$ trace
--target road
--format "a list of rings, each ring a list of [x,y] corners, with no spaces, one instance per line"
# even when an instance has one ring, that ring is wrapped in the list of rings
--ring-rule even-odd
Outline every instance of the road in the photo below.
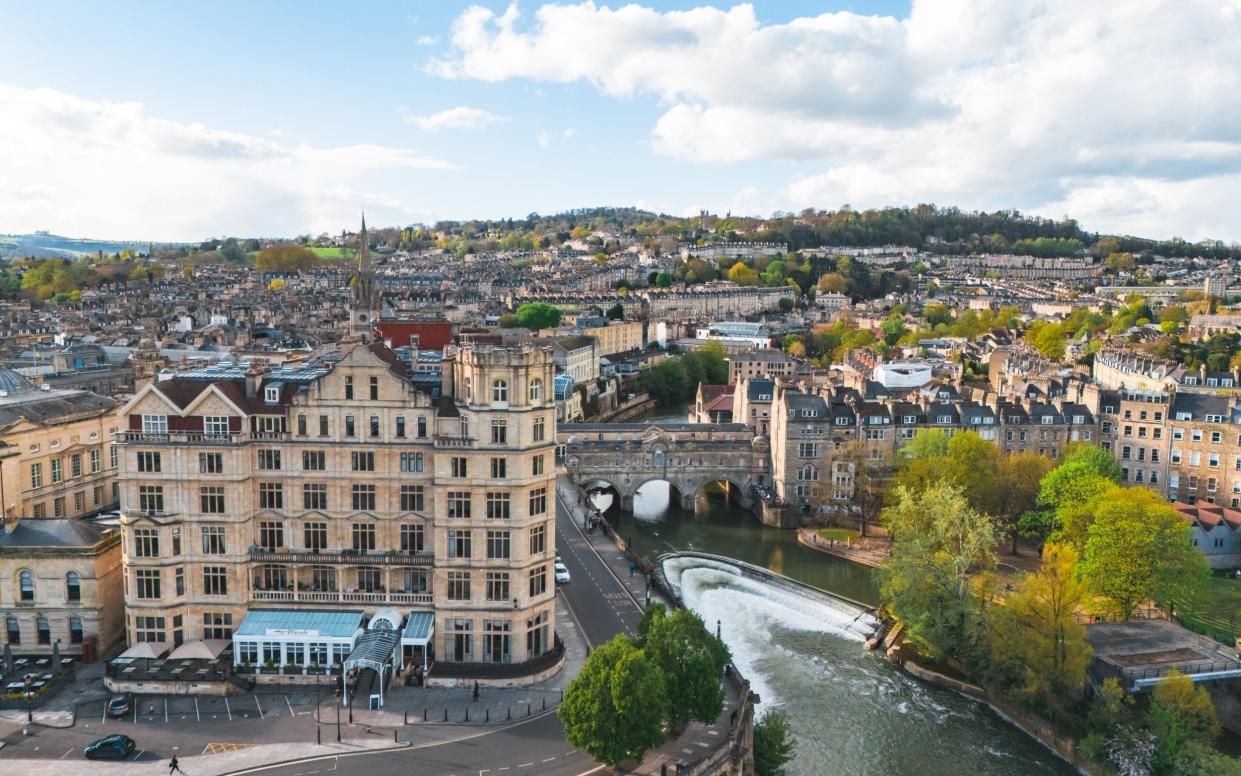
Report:
[[[409,749],[335,756],[238,772],[278,776],[307,776],[330,773],[341,776],[452,776],[526,773],[553,776],[576,776],[604,771],[589,756],[568,746],[558,716],[551,714],[495,731],[484,731],[470,738],[441,744],[415,745]],[[559,588],[591,647],[606,642],[619,633],[635,634],[642,612],[591,547],[567,508],[556,498],[557,549],[573,580]]]

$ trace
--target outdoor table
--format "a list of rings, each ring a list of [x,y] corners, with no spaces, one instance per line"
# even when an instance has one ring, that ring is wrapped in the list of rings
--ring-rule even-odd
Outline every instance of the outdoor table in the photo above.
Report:
[[[31,688],[35,690],[42,688],[46,685],[45,681],[39,680],[41,681],[36,681],[31,684]]]
[[[60,662],[62,666],[70,665],[74,662],[74,658],[67,657],[66,658],[62,658]]]
[[[22,666],[26,664],[28,662],[26,658],[18,658],[15,662],[16,667],[17,666]]]
[[[12,692],[24,690],[25,686],[24,682],[13,682],[6,685],[6,691]]]
[[[50,662],[48,658],[41,658],[36,661],[36,665],[46,665]]]
[[[124,669],[123,668],[123,673],[128,674],[130,674],[136,671],[136,667],[134,666],[130,666]]]

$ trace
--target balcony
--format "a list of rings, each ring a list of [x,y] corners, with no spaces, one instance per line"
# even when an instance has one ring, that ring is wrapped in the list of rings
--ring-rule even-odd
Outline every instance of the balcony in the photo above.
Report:
[[[438,449],[466,449],[474,447],[476,443],[475,438],[451,436],[436,436],[434,439],[434,446]]]
[[[280,550],[271,550],[259,548],[252,548],[249,554],[251,562],[272,563],[306,563],[322,565],[385,566],[409,566],[428,567],[433,565],[435,553],[429,552],[406,553],[394,551],[321,551],[284,549]]]
[[[255,589],[250,593],[252,601],[261,602],[298,603],[315,603],[409,604],[424,605],[432,605],[433,597],[431,593],[414,593],[395,591],[375,591],[371,592],[359,591],[269,590]]]

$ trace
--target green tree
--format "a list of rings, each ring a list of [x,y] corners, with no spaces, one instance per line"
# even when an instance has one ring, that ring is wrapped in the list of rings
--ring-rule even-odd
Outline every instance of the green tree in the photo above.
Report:
[[[665,404],[674,403],[682,400],[687,396],[690,389],[690,383],[689,376],[684,365],[678,359],[666,359],[645,373],[643,380],[648,392],[659,402]]]
[[[1089,515],[1081,511],[1082,507],[1121,479],[1120,467],[1108,451],[1092,446],[1082,446],[1071,452],[1062,460],[1061,464],[1046,475],[1041,482],[1038,499],[1038,505],[1053,512],[1055,528],[1065,532],[1068,539],[1079,549],[1084,546]]]
[[[515,312],[518,326],[533,330],[553,328],[559,325],[561,318],[561,311],[551,304],[544,302],[534,302],[521,305]]]
[[[1147,718],[1148,724],[1157,741],[1157,746],[1153,762],[1156,772],[1181,773],[1200,773],[1197,769],[1189,770],[1184,768],[1186,759],[1200,760],[1201,753],[1188,752],[1192,757],[1186,758],[1187,750],[1193,745],[1213,745],[1221,730],[1214,705],[1207,690],[1198,686],[1188,677],[1173,669],[1153,690],[1150,709]]]
[[[963,659],[974,656],[980,645],[982,614],[988,595],[986,573],[994,568],[997,533],[993,519],[971,508],[960,488],[942,482],[917,493],[903,487],[896,488],[881,520],[892,538],[893,548],[888,564],[878,572],[883,599],[897,617],[907,625],[911,638],[933,655],[949,654]]]
[[[607,310],[606,317],[610,320],[624,320],[624,307],[618,302]]]
[[[503,313],[498,320],[498,326],[501,328],[517,328],[519,325],[516,316],[510,313]]]
[[[778,709],[768,709],[754,725],[753,734],[755,776],[778,776],[784,772],[783,768],[795,756],[796,746],[790,730],[787,715]]]
[[[1139,605],[1151,599],[1189,606],[1200,597],[1208,585],[1210,572],[1206,560],[1190,543],[1191,527],[1157,494],[1144,488],[1114,488],[1092,500],[1089,507],[1094,516],[1088,528],[1080,572],[1090,591],[1108,602],[1109,608],[1127,620]]]
[[[1050,709],[1057,709],[1076,698],[1083,687],[1091,650],[1086,640],[1086,627],[1076,619],[1077,610],[1085,596],[1085,586],[1077,577],[1078,554],[1070,545],[1047,544],[1043,552],[1043,561],[1039,570],[1024,577],[1014,592],[1006,597],[1004,605],[991,608],[990,644],[995,664],[1012,666],[1021,676],[1020,694],[1026,698],[1040,700]]]
[[[1016,453],[1000,455],[988,479],[981,483],[980,508],[998,519],[1008,534],[1011,542],[1011,553],[1016,554],[1021,517],[1036,507],[1042,480],[1052,466],[1051,460],[1031,450]]]
[[[565,689],[564,698],[558,709],[568,742],[605,764],[614,767],[627,759],[640,759],[647,750],[663,742],[663,712],[666,698],[664,679],[659,669],[643,651],[623,636],[619,636],[596,648],[579,673]]]
[[[670,614],[654,613],[645,634],[643,647],[648,657],[663,673],[667,701],[665,717],[673,730],[681,730],[691,719],[712,725],[723,711],[724,697],[721,674],[731,657],[724,643],[707,631],[701,618],[691,610],[681,608]]]
[[[660,288],[669,288],[673,283],[673,277],[667,273],[661,272],[656,275],[654,286],[655,285]]]

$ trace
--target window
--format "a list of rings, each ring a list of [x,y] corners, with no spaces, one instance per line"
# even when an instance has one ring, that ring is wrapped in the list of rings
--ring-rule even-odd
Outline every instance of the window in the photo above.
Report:
[[[231,613],[203,613],[203,627],[204,639],[213,639],[226,640],[231,639],[233,634]]]
[[[20,627],[18,619],[13,616],[8,616],[6,619],[7,643],[14,645],[20,645],[21,641]]]
[[[60,483],[63,479],[63,460],[58,458],[51,461],[51,478],[53,483]]]
[[[204,429],[204,433],[208,435],[227,435],[229,432],[229,418],[226,416],[205,416],[203,419]]]
[[[448,587],[447,596],[448,600],[465,601],[470,600],[470,577],[468,572],[458,571],[449,571],[447,574],[447,581]]]
[[[201,528],[202,542],[202,550],[203,554],[212,555],[221,555],[226,553],[225,536],[225,530],[223,527],[207,526]]]
[[[109,468],[117,468],[119,464],[119,448],[115,445],[110,445],[109,448],[110,459]]]
[[[92,473],[96,473],[100,472],[102,468],[101,457],[101,453],[98,449],[90,451],[90,470]]]
[[[508,399],[508,386],[506,381],[502,380],[497,380],[492,383],[491,399],[492,403],[501,404],[507,403]]]
[[[448,491],[447,496],[448,518],[470,518],[471,514],[471,494],[467,491]]]
[[[545,594],[547,587],[547,579],[546,566],[539,566],[529,571],[529,583],[528,592],[530,597],[534,597]]]
[[[400,491],[400,507],[401,511],[424,511],[424,486],[418,485],[402,485]]]
[[[545,456],[541,455],[532,457],[532,474],[536,476],[544,474],[545,466]]]
[[[75,512],[79,513],[84,510],[85,500],[85,491],[78,491],[74,493],[74,506]]]
[[[448,531],[448,557],[453,558],[470,558],[472,555],[472,534],[470,530],[461,530],[456,529]]]
[[[134,638],[136,642],[162,643],[167,639],[164,632],[165,617],[143,616],[135,616]]]
[[[136,590],[137,598],[142,599],[158,599],[160,596],[160,571],[156,569],[138,569],[136,572]]]
[[[376,508],[376,490],[374,485],[368,484],[354,484],[352,487],[352,506],[354,510],[361,510],[374,511]]]
[[[379,382],[377,376],[371,376],[369,379],[369,397],[371,401],[376,401],[379,397]]]
[[[378,416],[372,415],[369,419],[369,435],[373,438],[378,438],[380,435],[380,422]]]
[[[304,548],[311,550],[325,550],[327,547],[327,523],[323,522],[309,522],[304,524],[303,530]]]
[[[70,456],[71,468],[71,477],[75,478],[82,476],[81,454],[74,454]]]
[[[205,595],[213,595],[220,596],[227,595],[227,572],[226,567],[208,566],[203,568],[203,591]]]
[[[395,422],[395,436],[398,438],[404,438],[406,434],[406,424],[404,416],[397,416]]]
[[[417,438],[426,438],[427,434],[427,422],[426,418],[421,416],[417,418]]]
[[[49,622],[45,616],[39,615],[36,619],[37,640],[39,644],[47,645],[51,643]]]
[[[484,620],[484,662],[504,663],[511,662],[511,623],[506,620]]]
[[[533,516],[545,514],[547,510],[547,489],[544,487],[531,490],[529,498],[529,515]]]
[[[297,417],[297,435],[303,437],[307,435],[307,420],[305,414],[299,414]]]
[[[41,487],[43,483],[42,470],[42,463],[33,463],[31,466],[31,488],[37,488]]]
[[[814,442],[802,442],[798,445],[800,458],[819,458],[822,454],[822,443]]]
[[[468,375],[464,379],[464,391],[466,403],[473,403],[472,380]]]
[[[507,421],[500,419],[494,419],[490,421],[491,441],[492,445],[507,445]]]
[[[319,415],[319,431],[318,435],[321,437],[329,437],[329,417],[326,415]]]
[[[1191,429],[1191,441],[1196,442],[1201,442],[1203,438],[1203,434],[1202,430],[1198,429]]]
[[[33,572],[26,570],[22,570],[19,575],[20,600],[24,602],[33,602],[35,599],[35,584]]]
[[[224,496],[224,487],[220,486],[205,486],[200,488],[200,492],[201,512],[212,514],[223,514],[225,511]]]
[[[425,545],[425,535],[423,525],[400,525],[400,547],[402,552],[411,553],[420,552],[424,551]]]
[[[503,479],[507,477],[507,459],[503,458],[490,458],[491,479]]]
[[[1190,466],[1199,466],[1201,461],[1201,453],[1195,450],[1190,452],[1189,461]]]
[[[142,415],[142,433],[147,434],[166,435],[168,431],[167,415]]]
[[[543,393],[543,384],[541,379],[536,378],[531,381],[529,389],[529,399],[531,403],[538,403],[542,401]]]
[[[533,423],[533,441],[538,442],[545,441],[546,425],[545,420],[542,416],[534,418]]]
[[[159,540],[157,530],[152,528],[136,528],[133,535],[134,539],[134,553],[136,557],[159,557]]]
[[[46,516],[46,510],[44,502],[39,502],[32,505],[32,516],[36,518],[42,518]],[[114,483],[113,485],[114,489],[118,486]]]
[[[303,466],[303,471],[326,471],[326,456],[325,451],[317,450],[310,450],[302,452]]]
[[[83,643],[84,637],[84,633],[83,624],[81,618],[75,616],[69,618],[70,644],[79,644]]]
[[[271,449],[260,449],[258,452],[258,468],[261,470],[277,470],[281,469],[281,456],[279,450]]]
[[[222,453],[199,453],[199,467],[200,473],[207,474],[218,474],[223,473],[223,457]]]
[[[406,568],[401,571],[401,580],[403,584],[403,592],[408,593],[428,593],[427,578],[427,572],[423,570]]]
[[[137,452],[137,468],[139,473],[156,473],[161,471],[161,457],[158,452],[144,451]],[[57,461],[53,461],[53,476],[55,479],[55,474]]]
[[[451,466],[451,476],[455,478],[464,478],[468,476],[468,459],[461,457],[453,457],[450,462]]]
[[[303,508],[310,510],[327,510],[327,485],[323,483],[305,483],[303,486]]]
[[[527,619],[527,656],[532,657],[542,654],[548,650],[550,643],[548,636],[548,615],[545,610],[534,617]]]
[[[486,496],[487,508],[487,517],[491,519],[508,519],[510,516],[510,497],[509,493],[488,492]]]
[[[351,401],[354,397],[353,386],[353,378],[350,374],[344,377],[344,389],[345,393],[344,398]]]
[[[81,601],[81,581],[80,574],[75,571],[70,571],[66,576],[66,600],[70,602],[77,602]]]
[[[384,590],[381,570],[374,567],[360,567],[357,571],[357,575],[358,589],[363,592],[380,592]]]
[[[180,597],[185,595],[185,569],[182,567],[177,567],[174,572],[174,588],[176,597]]]
[[[366,451],[351,451],[351,465],[353,471],[375,471],[374,452]]]
[[[410,453],[400,453],[400,471],[404,473],[420,473],[424,471],[424,454],[420,452],[414,452]]]
[[[486,600],[506,602],[509,600],[509,574],[504,572],[487,572],[486,577]]]
[[[259,545],[262,549],[270,551],[284,546],[284,537],[283,524],[278,521],[260,521],[259,541]]]
[[[487,559],[509,559],[511,556],[510,532],[506,530],[489,530],[487,533]]]
[[[373,551],[376,547],[376,528],[373,524],[361,523],[352,523],[352,548],[356,551]]]
[[[53,498],[54,516],[58,518],[65,517],[65,498],[61,496]]]
[[[356,435],[355,418],[351,415],[347,415],[345,418],[345,436],[352,437]]]
[[[539,555],[545,552],[546,546],[546,526],[542,525],[531,527],[529,537],[529,551],[531,555]]]
[[[283,509],[283,487],[281,483],[263,482],[259,482],[259,507],[262,509]]]

